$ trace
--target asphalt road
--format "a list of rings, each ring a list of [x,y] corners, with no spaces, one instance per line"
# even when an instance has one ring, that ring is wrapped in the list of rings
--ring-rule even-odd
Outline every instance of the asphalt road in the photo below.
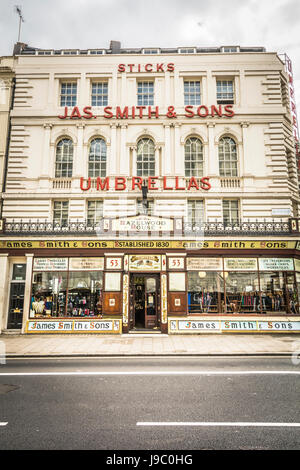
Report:
[[[4,365],[0,365],[0,449],[73,449],[138,450],[269,449],[300,449],[300,366],[293,365],[289,358],[272,357],[264,358],[175,358],[30,359],[10,360]]]

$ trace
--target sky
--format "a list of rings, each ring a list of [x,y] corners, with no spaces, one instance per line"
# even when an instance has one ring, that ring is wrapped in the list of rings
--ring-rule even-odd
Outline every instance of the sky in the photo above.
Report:
[[[18,17],[14,10],[16,4],[21,6],[25,21],[22,25],[21,34],[21,41],[33,47],[54,49],[71,48],[109,48],[110,39],[120,41],[123,48],[147,47],[214,46],[229,45],[252,46],[265,46],[268,52],[286,53],[292,61],[298,114],[299,120],[300,103],[300,0],[294,0],[0,0],[0,55],[10,55],[18,36]]]

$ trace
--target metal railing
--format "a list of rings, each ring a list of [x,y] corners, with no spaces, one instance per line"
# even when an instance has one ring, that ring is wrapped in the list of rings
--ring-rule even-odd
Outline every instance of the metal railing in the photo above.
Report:
[[[170,233],[179,236],[198,236],[202,235],[206,236],[215,235],[229,236],[238,235],[240,236],[279,235],[299,234],[299,229],[293,231],[291,221],[243,221],[232,223],[216,222],[183,222],[179,219],[181,223],[177,229]],[[27,221],[19,220],[3,221],[3,229],[1,235],[75,235],[95,235],[112,236],[116,234],[110,231],[111,221],[114,219],[104,218],[96,223],[86,220],[78,221],[71,221],[62,224],[45,220]],[[130,236],[130,232],[117,232],[125,236]],[[142,236],[148,236],[148,231],[138,233]],[[300,219],[296,219],[298,223],[297,227],[300,226]],[[174,226],[178,227],[175,219]]]

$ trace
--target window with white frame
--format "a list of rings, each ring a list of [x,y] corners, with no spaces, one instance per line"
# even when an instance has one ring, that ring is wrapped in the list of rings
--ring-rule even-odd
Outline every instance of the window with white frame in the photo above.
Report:
[[[226,53],[234,53],[239,51],[239,47],[235,46],[224,46],[222,49],[223,52]]]
[[[145,212],[145,207],[143,203],[143,199],[137,199],[137,205],[136,207],[137,213],[144,214]],[[153,215],[154,211],[154,200],[150,199],[147,199],[147,214],[149,215]]]
[[[159,49],[155,49],[149,48],[147,49],[143,49],[143,54],[157,54],[159,53]]]
[[[77,100],[77,83],[75,82],[62,82],[61,84],[60,105],[61,106],[65,107],[65,106],[69,107],[70,106],[76,106]]]
[[[233,104],[234,102],[234,87],[233,80],[217,80],[217,103],[220,104]]]
[[[92,82],[91,102],[92,106],[107,106],[108,104],[108,83],[106,82],[94,82],[93,84]]]
[[[68,213],[69,205],[68,201],[56,201],[54,202],[53,211],[53,223],[61,227],[66,226],[67,226],[68,222]]]
[[[88,201],[87,204],[87,224],[90,225],[94,225],[98,223],[103,217],[103,201],[101,200],[96,200],[92,201]]]
[[[226,225],[230,224],[239,223],[239,200],[237,199],[231,199],[227,200],[223,200],[222,202],[223,216],[223,223]]]
[[[202,143],[200,139],[195,137],[189,137],[186,141],[184,148],[185,156],[185,177],[199,177],[203,176],[203,147]]]
[[[189,199],[187,205],[187,222],[194,224],[195,223],[199,223],[203,221],[204,219],[204,204],[203,200],[195,199]]]
[[[200,81],[184,81],[184,104],[187,105],[200,105],[201,103],[201,98]]]
[[[56,178],[67,177],[72,177],[73,165],[73,143],[71,139],[65,138],[58,142],[56,149],[55,175]]]
[[[104,140],[100,138],[96,138],[91,141],[89,149],[88,166],[88,177],[105,177],[106,175],[107,148]]]
[[[229,177],[238,176],[237,146],[235,142],[232,138],[228,137],[222,137],[219,142],[219,170],[220,176],[224,176]]]
[[[137,84],[137,100],[138,106],[145,106],[150,105],[148,106],[154,105],[154,82],[152,81],[139,81]]]
[[[136,164],[137,172],[137,176],[144,177],[151,176],[155,176],[155,146],[153,140],[149,138],[143,138],[138,141],[137,146],[137,159]]]
[[[192,54],[196,52],[196,49],[194,48],[181,48],[177,51],[181,54]]]

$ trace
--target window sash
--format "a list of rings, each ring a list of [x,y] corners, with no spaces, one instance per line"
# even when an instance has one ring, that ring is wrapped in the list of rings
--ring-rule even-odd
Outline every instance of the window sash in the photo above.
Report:
[[[201,103],[201,92],[200,81],[184,81],[184,104],[187,105],[200,105]]]
[[[239,222],[239,201],[237,200],[223,200],[223,220],[224,224],[240,223]]]
[[[105,141],[102,139],[95,139],[91,142],[89,151],[88,170],[88,177],[106,177],[107,150]]]
[[[97,224],[103,217],[103,201],[88,201],[87,208],[87,221],[88,225],[90,225]]]
[[[53,220],[54,224],[58,224],[61,226],[66,226],[68,223],[68,215],[69,203],[66,201],[55,201],[54,203],[53,216]]]
[[[138,106],[139,106],[150,105],[148,106],[154,105],[154,82],[152,81],[144,81],[142,82],[138,82],[137,85],[137,98]]]
[[[185,177],[202,177],[204,172],[204,168],[203,149],[202,143],[199,139],[195,138],[189,138],[186,142],[184,147],[185,153]]]
[[[231,80],[217,80],[217,101],[224,101],[232,103],[234,102],[234,90],[233,81]]]
[[[187,209],[187,221],[190,223],[198,223],[203,222],[204,218],[204,201],[202,200],[188,200]]]
[[[92,85],[91,102],[92,106],[107,106],[108,104],[108,83],[104,82],[98,82],[96,83],[92,83]]]
[[[75,106],[77,101],[77,83],[75,82],[64,82],[60,84],[62,85],[61,86],[60,105],[65,107],[66,106]]]

